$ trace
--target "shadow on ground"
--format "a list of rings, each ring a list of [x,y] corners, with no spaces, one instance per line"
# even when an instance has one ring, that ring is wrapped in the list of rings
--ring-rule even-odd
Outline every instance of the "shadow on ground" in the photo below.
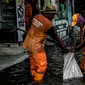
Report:
[[[36,82],[32,81],[30,74],[29,67],[29,62],[28,64],[29,60],[30,59],[28,59],[24,60],[24,61],[20,63],[10,67],[1,71],[0,72],[0,85],[62,85],[62,79],[58,79],[58,76],[56,76],[53,74],[47,71],[47,73],[45,75],[44,79],[42,81],[38,82]]]

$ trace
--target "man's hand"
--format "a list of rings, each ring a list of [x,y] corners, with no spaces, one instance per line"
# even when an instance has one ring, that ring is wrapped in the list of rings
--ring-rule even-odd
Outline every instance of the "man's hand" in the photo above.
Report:
[[[70,49],[70,52],[75,52],[75,49],[73,48],[74,49]]]
[[[71,52],[67,49],[63,49],[63,53],[65,54]]]

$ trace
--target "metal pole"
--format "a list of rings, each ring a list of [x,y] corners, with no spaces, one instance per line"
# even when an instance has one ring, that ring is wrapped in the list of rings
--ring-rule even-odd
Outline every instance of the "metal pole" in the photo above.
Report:
[[[72,0],[72,4],[73,14],[75,13],[75,8],[74,4],[75,4],[74,0]]]
[[[70,25],[72,20],[71,17],[72,19],[72,5],[71,7],[72,3],[71,5],[71,0],[68,0],[68,25]]]

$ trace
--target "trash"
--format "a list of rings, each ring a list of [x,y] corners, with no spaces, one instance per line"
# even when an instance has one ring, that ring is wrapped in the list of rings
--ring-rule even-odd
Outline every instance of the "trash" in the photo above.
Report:
[[[76,59],[75,61],[74,52],[70,52],[64,55],[64,62],[63,75],[63,79],[67,79],[79,77],[83,77],[83,75],[78,65]]]

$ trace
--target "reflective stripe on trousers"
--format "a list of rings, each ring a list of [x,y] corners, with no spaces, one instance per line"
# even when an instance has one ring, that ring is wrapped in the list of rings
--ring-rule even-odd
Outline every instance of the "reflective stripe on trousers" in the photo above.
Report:
[[[34,79],[38,80],[39,78],[39,80],[42,79],[43,79],[44,73],[46,72],[47,66],[47,62],[46,53],[45,52],[41,52],[36,54],[35,55],[30,57],[30,68],[32,76],[34,76]],[[42,78],[40,78],[41,76]]]

